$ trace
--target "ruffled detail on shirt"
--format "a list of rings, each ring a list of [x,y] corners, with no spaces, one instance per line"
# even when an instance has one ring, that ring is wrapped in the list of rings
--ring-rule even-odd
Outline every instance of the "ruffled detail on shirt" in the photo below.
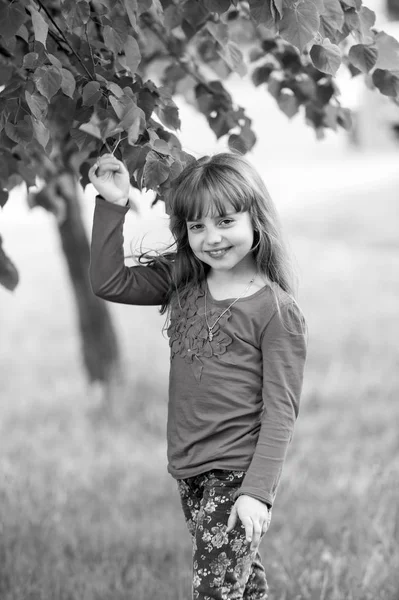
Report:
[[[212,330],[213,340],[209,341],[208,330],[204,314],[204,301],[205,291],[201,288],[193,288],[188,294],[184,306],[180,307],[176,302],[172,307],[170,324],[167,331],[171,350],[171,359],[178,353],[188,363],[192,365],[193,371],[198,382],[200,380],[204,365],[201,358],[219,357],[224,354],[233,340],[224,330],[231,315],[230,309],[225,312]],[[223,311],[221,307],[208,307],[207,320],[212,325]]]

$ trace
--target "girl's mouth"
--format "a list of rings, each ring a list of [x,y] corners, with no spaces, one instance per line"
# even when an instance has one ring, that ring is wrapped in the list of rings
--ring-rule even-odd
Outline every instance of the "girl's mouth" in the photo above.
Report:
[[[205,252],[212,258],[219,258],[224,257],[227,252],[232,248],[230,247],[226,247],[228,248],[223,248],[218,250],[208,251]]]

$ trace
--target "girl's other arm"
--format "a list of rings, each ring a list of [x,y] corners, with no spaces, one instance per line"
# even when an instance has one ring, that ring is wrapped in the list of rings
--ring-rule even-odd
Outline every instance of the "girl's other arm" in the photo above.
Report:
[[[246,494],[256,498],[272,506],[275,497],[288,447],[291,440],[296,419],[298,415],[307,347],[306,340],[306,327],[302,314],[297,306],[289,304],[281,306],[281,316],[277,311],[272,317],[263,334],[262,341],[263,367],[263,387],[262,391],[264,407],[259,435],[254,455],[241,487],[237,495]]]

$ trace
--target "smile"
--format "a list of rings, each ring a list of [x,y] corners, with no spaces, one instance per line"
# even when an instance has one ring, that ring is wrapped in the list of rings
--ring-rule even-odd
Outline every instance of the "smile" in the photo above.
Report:
[[[232,247],[227,247],[229,248],[224,248],[216,250],[208,251],[205,252],[210,255],[213,258],[219,258],[224,256],[231,248]]]

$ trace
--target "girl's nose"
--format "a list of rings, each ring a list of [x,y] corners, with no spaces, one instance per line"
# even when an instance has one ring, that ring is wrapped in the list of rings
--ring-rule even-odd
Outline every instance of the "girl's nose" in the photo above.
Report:
[[[210,245],[214,245],[220,243],[222,239],[222,236],[220,232],[216,229],[210,228],[212,229],[208,229],[206,239],[206,243]]]

